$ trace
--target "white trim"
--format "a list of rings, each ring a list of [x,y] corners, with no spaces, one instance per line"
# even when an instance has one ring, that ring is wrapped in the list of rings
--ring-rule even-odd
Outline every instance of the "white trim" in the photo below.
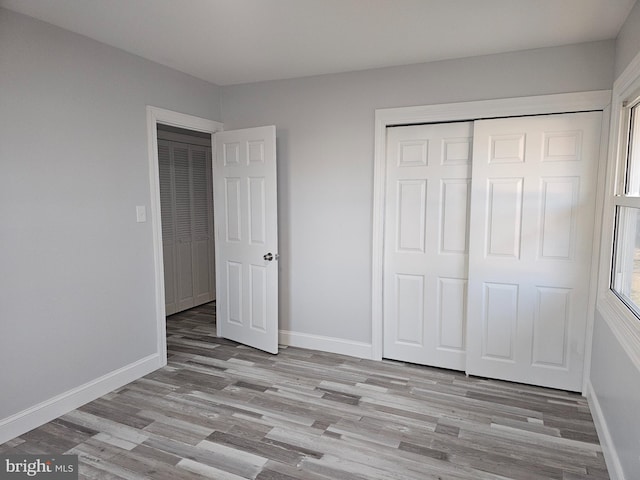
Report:
[[[611,90],[595,91],[491,100],[385,109],[377,109],[375,113],[374,180],[372,253],[372,345],[371,358],[378,360],[382,359],[383,299],[383,253],[385,181],[386,127],[393,125],[461,121],[491,118],[599,110],[605,111],[610,104]],[[585,357],[585,365],[590,362],[590,358]],[[594,324],[591,318],[589,328]],[[590,307],[591,315],[594,309]]]
[[[279,330],[279,343],[282,345],[320,351],[339,354],[368,359],[372,358],[372,348],[371,344],[331,337],[295,332],[284,330]]]
[[[590,409],[603,453],[608,472],[611,480],[625,480],[625,476],[623,470],[620,460],[614,446],[611,434],[609,430],[597,396],[589,379],[585,388],[585,395],[588,401]]]
[[[611,90],[595,91],[512,98],[419,106],[381,109],[376,109],[376,122],[381,121],[386,125],[400,125],[416,123],[430,123],[508,117],[530,115],[576,112],[594,110],[602,110],[610,103],[611,95]]]
[[[211,134],[212,147],[214,143],[213,134],[218,131],[223,131],[223,123],[147,105],[147,125],[150,195],[150,210],[153,235],[154,265],[157,335],[157,348],[162,362],[160,367],[167,364],[165,300],[161,220],[160,211],[160,195],[158,161],[157,123],[204,132]]]
[[[162,367],[162,359],[157,352],[151,355],[104,375],[85,384],[67,391],[11,416],[0,420],[0,444],[21,435],[108,393],[150,373],[157,369]]]
[[[601,250],[602,230],[605,212],[604,207],[606,195],[607,159],[609,140],[610,118],[611,104],[603,109],[602,117],[599,162],[597,172],[596,199],[594,217],[593,242],[592,250],[591,275],[589,293],[589,299],[585,337],[585,347],[582,386],[582,394],[586,396],[586,389],[590,376],[592,347],[596,305],[597,301],[601,262],[598,254]]]

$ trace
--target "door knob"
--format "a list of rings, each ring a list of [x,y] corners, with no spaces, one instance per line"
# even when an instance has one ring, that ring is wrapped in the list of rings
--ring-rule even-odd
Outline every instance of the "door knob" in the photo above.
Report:
[[[266,261],[272,261],[274,257],[272,253],[268,253],[264,255],[263,258]]]

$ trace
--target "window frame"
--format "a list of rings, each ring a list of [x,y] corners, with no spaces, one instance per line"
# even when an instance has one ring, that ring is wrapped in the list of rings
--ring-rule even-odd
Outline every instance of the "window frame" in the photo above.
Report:
[[[640,148],[640,92],[635,92],[627,99],[623,100],[621,107],[621,114],[618,153],[616,173],[618,178],[615,183],[616,191],[613,192],[614,225],[610,280],[610,288],[640,321],[640,302],[636,302],[624,292],[625,288],[616,288],[620,278],[633,275],[633,265],[629,265],[630,242],[636,247],[636,237],[638,218],[640,214],[640,161],[632,162],[631,155],[633,151]],[[625,214],[625,209],[637,210],[638,214],[635,219],[629,210]],[[639,154],[636,160],[640,160]]]
[[[610,288],[618,297],[631,311],[640,322],[640,302],[636,302],[632,297],[633,293],[631,290],[627,296],[624,286],[628,278],[633,283],[633,253],[637,246],[637,239],[638,219],[640,216],[640,207],[623,205],[614,202],[614,216],[615,222],[613,238],[612,261],[612,270],[610,276]],[[620,279],[622,285],[618,289],[616,285]],[[637,210],[635,218],[631,210]]]
[[[622,207],[640,208],[640,195],[630,196],[625,193],[626,183],[631,109],[640,103],[640,56],[638,56],[615,82],[612,95],[606,187],[598,285],[599,294],[596,309],[599,314],[608,325],[623,348],[635,364],[640,368],[640,304],[636,313],[618,293],[612,289],[616,273],[616,222],[617,208]],[[636,147],[640,147],[640,139],[638,139]],[[640,115],[640,110],[635,111]]]

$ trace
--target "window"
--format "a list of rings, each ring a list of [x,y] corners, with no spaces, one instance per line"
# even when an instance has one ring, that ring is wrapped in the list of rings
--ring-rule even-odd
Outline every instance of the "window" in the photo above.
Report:
[[[636,95],[634,99],[623,106],[621,128],[620,162],[618,192],[614,197],[615,213],[615,227],[613,269],[611,288],[616,294],[632,311],[640,319],[640,95]]]

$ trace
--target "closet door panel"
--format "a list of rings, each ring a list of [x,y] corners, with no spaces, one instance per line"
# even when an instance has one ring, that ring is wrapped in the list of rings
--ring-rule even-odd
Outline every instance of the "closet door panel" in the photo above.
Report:
[[[472,138],[473,126],[471,122],[397,127],[387,129],[387,176],[386,191],[384,281],[384,330],[383,357],[392,359],[458,370],[465,369],[468,224]]]
[[[176,250],[175,227],[173,176],[173,169],[171,161],[171,145],[168,141],[158,140],[158,147],[159,175],[162,232],[163,244],[163,258],[165,293],[165,305],[166,315],[170,315],[177,312],[176,289]]]
[[[178,311],[190,308],[195,305],[193,284],[192,225],[191,173],[189,153],[189,146],[181,144],[174,144],[172,151],[173,155],[175,196],[177,251],[177,295]]]
[[[209,267],[210,291],[210,301],[216,300],[215,248],[214,212],[213,195],[213,179],[212,156],[212,148],[207,148],[207,173],[208,197],[209,225],[210,239],[208,243]]]
[[[165,277],[165,315],[168,316],[178,312],[176,297],[176,287],[177,287],[175,266],[176,262],[176,244],[163,247],[164,279]]]
[[[597,172],[602,112],[580,113],[476,121],[475,125],[471,209],[471,240],[469,262],[469,276],[467,373],[476,375],[575,391],[582,390],[586,325],[592,303],[590,289]]]
[[[205,147],[191,146],[192,202],[192,230],[193,234],[192,251],[192,261],[194,296],[194,304],[198,305],[212,300],[212,293],[213,285],[210,265],[212,261],[210,247],[212,238],[210,200],[211,191],[208,174],[211,168],[208,152]]]

